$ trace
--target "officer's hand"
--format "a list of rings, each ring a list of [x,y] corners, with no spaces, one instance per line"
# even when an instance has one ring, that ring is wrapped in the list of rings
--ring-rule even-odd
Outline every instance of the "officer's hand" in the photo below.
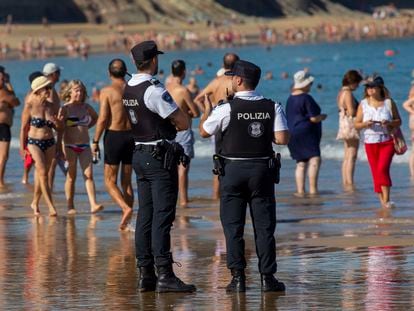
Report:
[[[93,143],[92,146],[91,150],[93,154],[98,154],[96,153],[100,152],[99,144],[97,143]]]

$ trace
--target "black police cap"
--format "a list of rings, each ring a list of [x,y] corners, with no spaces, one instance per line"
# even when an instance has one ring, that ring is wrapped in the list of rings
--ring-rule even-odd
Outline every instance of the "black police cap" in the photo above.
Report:
[[[256,65],[250,62],[242,60],[237,60],[239,61],[236,61],[232,70],[230,71],[225,72],[225,75],[230,76],[238,76],[244,78],[257,84],[259,82],[261,75],[261,68]]]
[[[133,58],[136,62],[141,62],[149,60],[159,54],[165,54],[161,51],[159,51],[155,42],[151,40],[152,41],[144,41],[136,45],[131,49],[131,53]]]

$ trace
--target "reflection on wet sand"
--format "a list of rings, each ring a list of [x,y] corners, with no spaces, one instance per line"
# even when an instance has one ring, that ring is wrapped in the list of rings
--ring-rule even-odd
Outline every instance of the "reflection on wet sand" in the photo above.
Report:
[[[286,295],[271,293],[262,294],[254,247],[254,237],[251,225],[246,226],[246,258],[248,262],[247,278],[248,288],[246,293],[226,294],[224,289],[230,278],[226,263],[226,254],[224,238],[220,223],[209,216],[207,220],[200,216],[204,210],[185,210],[194,216],[178,216],[172,230],[173,259],[183,265],[175,268],[179,277],[194,282],[199,290],[193,294],[162,294],[137,292],[137,273],[135,259],[134,233],[128,232],[120,233],[115,229],[118,218],[116,214],[91,215],[87,214],[50,219],[46,217],[0,217],[0,303],[4,309],[46,310],[50,309],[161,310],[293,310],[304,309],[381,310],[396,310],[410,305],[413,300],[414,278],[412,273],[414,266],[414,251],[412,237],[412,226],[389,222],[344,224],[289,222],[278,224],[277,239],[278,277],[288,285]],[[392,219],[392,215],[388,213],[379,216],[384,219]],[[214,214],[214,210],[207,206],[206,213]]]

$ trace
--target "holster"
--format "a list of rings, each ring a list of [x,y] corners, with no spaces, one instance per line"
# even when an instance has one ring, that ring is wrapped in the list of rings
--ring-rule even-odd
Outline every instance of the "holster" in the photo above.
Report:
[[[214,154],[213,157],[213,164],[214,166],[212,171],[214,175],[223,176],[225,175],[224,164],[224,159],[220,156],[218,154]]]
[[[156,159],[163,161],[163,168],[169,170],[177,167],[177,165],[181,163],[185,168],[191,160],[187,155],[185,155],[183,147],[179,143],[173,142],[171,143],[167,141],[163,140],[157,144],[153,152],[152,151],[152,156]]]
[[[281,161],[281,157],[280,153],[273,153],[273,155],[269,160],[269,168],[271,171],[272,176],[275,184],[279,184],[280,180],[280,175]]]

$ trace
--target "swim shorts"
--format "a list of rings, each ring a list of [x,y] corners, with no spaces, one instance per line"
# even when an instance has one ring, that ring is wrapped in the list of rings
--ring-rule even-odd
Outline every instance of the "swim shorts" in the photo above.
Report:
[[[192,130],[191,129],[187,129],[187,130],[177,132],[176,138],[175,141],[180,144],[183,148],[186,155],[191,158],[194,158],[194,135]]]
[[[7,124],[0,124],[0,141],[6,142],[10,142],[11,140],[11,135],[10,126]]]
[[[132,136],[131,131],[120,131],[106,130],[104,137],[104,163],[111,165],[118,165],[122,162],[124,164],[131,165],[134,148],[134,142]]]

